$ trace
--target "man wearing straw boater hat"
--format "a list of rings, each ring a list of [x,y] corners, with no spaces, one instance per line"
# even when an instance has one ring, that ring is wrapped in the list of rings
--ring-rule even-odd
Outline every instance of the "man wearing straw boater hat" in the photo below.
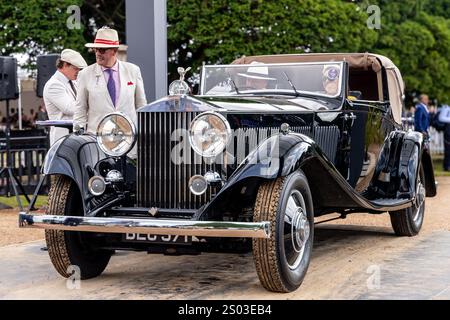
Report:
[[[76,80],[80,70],[88,66],[81,54],[76,51],[69,49],[64,49],[61,54],[56,63],[57,70],[53,76],[48,80],[44,87],[43,96],[48,115],[49,120],[71,120],[74,114],[76,102],[77,88]],[[50,145],[52,145],[63,136],[69,134],[69,130],[64,128],[51,127],[50,132]]]
[[[96,63],[89,66],[79,73],[78,80],[78,92],[74,117],[74,130],[78,131],[83,129],[91,133],[95,133],[99,122],[108,114],[114,112],[120,112],[125,114],[133,121],[137,124],[137,118],[136,109],[147,104],[146,99],[143,81],[139,67],[131,63],[119,61],[117,57],[119,42],[117,31],[108,27],[104,27],[98,30],[94,43],[89,43],[84,46],[95,49]]]

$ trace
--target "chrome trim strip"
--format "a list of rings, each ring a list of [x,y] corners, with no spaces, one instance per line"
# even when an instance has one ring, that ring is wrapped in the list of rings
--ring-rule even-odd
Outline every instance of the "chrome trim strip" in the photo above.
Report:
[[[164,186],[163,175],[163,171],[165,167],[167,164],[163,163],[163,145],[164,139],[163,132],[165,132],[166,128],[163,128],[162,121],[161,116],[162,118],[162,113],[158,113],[158,119],[157,126],[154,128],[159,128],[158,139],[158,144],[159,148],[158,153],[158,160],[159,168],[156,179],[159,183],[157,191],[159,203],[157,203],[161,206],[167,207],[166,206],[163,201]]]
[[[68,216],[40,215],[27,214],[26,212],[19,212],[19,228],[36,228],[58,230],[109,233],[138,233],[160,235],[179,235],[196,236],[219,237],[237,237],[260,238],[270,238],[270,222],[242,222],[208,221],[178,220],[160,219],[112,218]]]
[[[162,193],[163,193],[161,198],[163,202],[162,202],[164,207],[169,207],[167,199],[168,195],[167,188],[168,187],[167,176],[168,169],[170,169],[171,163],[168,163],[166,158],[167,148],[168,148],[167,143],[168,137],[166,136],[167,132],[167,123],[166,121],[167,117],[167,113],[163,113],[162,116],[162,126],[161,126],[164,130],[162,134],[161,135],[162,140],[161,142],[162,150],[161,159],[161,163],[165,164],[161,173],[162,175],[161,179],[162,181]]]
[[[173,116],[170,116],[168,120],[168,125],[169,129],[167,130],[166,131],[168,143],[167,149],[166,152],[168,152],[167,159],[166,159],[168,166],[168,178],[167,183],[169,187],[168,188],[168,203],[172,205],[174,203],[174,199],[172,198],[174,193],[173,190],[173,183],[172,170],[173,164],[171,154],[172,150],[171,143],[172,139],[171,139],[173,131],[172,126]]]
[[[182,190],[181,171],[181,167],[185,162],[181,159],[179,159],[179,164],[174,164],[175,170],[175,176],[174,180],[177,184],[178,190],[176,190],[176,188],[173,189],[175,193],[175,199],[174,206],[177,208],[182,208]],[[175,114],[176,128],[182,129],[181,122],[181,114],[177,112]],[[186,158],[186,155],[183,154],[183,157]]]
[[[153,157],[153,161],[152,165],[153,171],[153,176],[149,177],[154,184],[153,189],[153,199],[150,198],[150,200],[154,202],[157,201],[158,197],[157,191],[159,187],[157,183],[158,179],[156,179],[157,173],[157,165],[156,165],[158,161],[157,156],[157,146],[159,142],[159,140],[157,140],[157,129],[159,124],[157,122],[157,117],[155,113],[148,113],[150,116],[152,120],[153,124],[150,130],[154,140],[152,149],[153,153],[149,156]],[[145,201],[149,202],[149,198],[150,197],[145,197]],[[141,181],[138,183],[146,183],[146,181]]]
[[[193,208],[192,206],[193,202],[192,201],[192,197],[190,196],[190,192],[187,185],[186,186],[188,172],[186,171],[191,169],[194,165],[189,165],[185,163],[183,163],[181,169],[181,180],[183,184],[182,190],[183,194],[183,208],[191,209]],[[181,128],[186,129],[188,128],[188,121],[187,117],[189,116],[189,113],[181,113],[182,123],[182,124]],[[188,162],[189,161],[191,160],[186,158]]]

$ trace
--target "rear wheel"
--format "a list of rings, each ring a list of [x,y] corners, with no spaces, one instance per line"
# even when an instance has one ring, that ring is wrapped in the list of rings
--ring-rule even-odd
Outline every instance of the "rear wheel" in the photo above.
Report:
[[[277,292],[290,292],[296,290],[302,283],[309,265],[313,242],[314,227],[313,204],[311,194],[306,177],[300,170],[288,176],[264,183],[259,188],[254,210],[254,221],[270,221],[271,234],[269,239],[253,239],[253,252],[256,269],[261,283],[267,290]]]
[[[414,203],[411,207],[404,209],[392,212],[390,212],[390,217],[392,226],[396,235],[399,236],[414,236],[418,234],[422,226],[424,218],[425,208],[425,200],[426,196],[425,181],[424,171],[422,165],[420,167],[419,173],[416,184],[416,195]]]
[[[85,232],[80,232],[56,230],[45,230],[45,234],[48,251],[51,261],[58,273],[67,278],[73,274],[73,270],[79,269],[81,279],[87,279],[95,277],[101,274],[106,267],[113,251],[97,249],[93,246],[93,234]],[[49,195],[49,200],[47,214],[52,215],[59,215],[82,216],[82,204],[81,197],[76,186],[71,179],[63,176],[57,176],[52,179],[52,183]]]

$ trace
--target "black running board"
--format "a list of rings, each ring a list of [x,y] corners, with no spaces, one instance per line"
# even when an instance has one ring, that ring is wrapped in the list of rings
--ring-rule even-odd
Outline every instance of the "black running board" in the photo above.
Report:
[[[382,198],[378,199],[370,200],[369,203],[373,206],[377,208],[377,211],[381,210],[384,211],[398,210],[407,208],[412,206],[413,202],[412,200],[408,199],[399,199],[385,198]]]

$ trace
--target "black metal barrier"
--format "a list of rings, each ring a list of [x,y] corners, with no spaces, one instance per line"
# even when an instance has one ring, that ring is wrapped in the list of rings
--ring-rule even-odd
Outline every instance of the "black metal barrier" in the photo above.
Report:
[[[41,175],[41,169],[43,165],[45,156],[49,147],[48,135],[44,129],[34,129],[32,130],[12,130],[10,135],[11,147],[10,151],[11,155],[11,166],[14,174],[19,180],[27,194],[33,194],[39,182]],[[7,160],[5,132],[0,132],[0,168],[7,167]],[[0,180],[0,195],[9,195],[13,194],[12,186],[8,185],[7,177],[2,177]],[[39,194],[47,194],[49,187],[49,181],[44,181]]]

